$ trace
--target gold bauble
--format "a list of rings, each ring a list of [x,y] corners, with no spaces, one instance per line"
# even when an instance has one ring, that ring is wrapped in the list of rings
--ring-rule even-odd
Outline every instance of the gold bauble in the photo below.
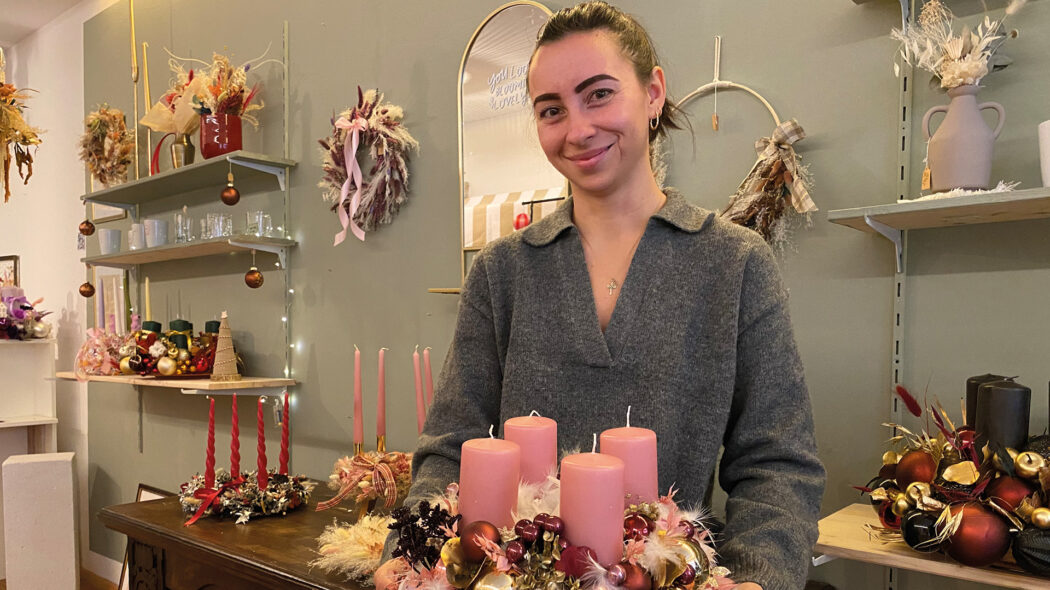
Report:
[[[1018,454],[1014,464],[1016,475],[1026,479],[1033,479],[1037,477],[1040,470],[1045,466],[1046,461],[1039,453],[1029,451]]]
[[[1036,508],[1031,512],[1030,519],[1033,525],[1041,529],[1050,529],[1050,508],[1040,507],[1041,508]]]
[[[453,537],[446,541],[440,552],[441,560],[446,566],[446,578],[449,584],[456,588],[467,588],[479,577],[483,569],[483,563],[475,564],[469,563],[464,554],[459,537]]]
[[[177,364],[175,360],[167,356],[163,356],[158,359],[156,366],[158,373],[164,376],[170,376],[175,374],[177,370]]]
[[[190,360],[191,356],[189,351],[184,349],[179,349],[176,360],[180,362],[187,362]]]
[[[130,356],[126,356],[121,359],[119,365],[120,370],[122,374],[130,375],[136,372],[130,368]]]
[[[492,571],[481,576],[473,586],[474,590],[512,590],[514,587],[514,579],[506,573]]]
[[[894,502],[892,506],[892,512],[898,516],[902,516],[912,508],[912,505],[907,496],[908,495],[901,494]]]
[[[882,460],[883,465],[894,465],[899,461],[900,457],[896,452],[892,451],[888,451],[883,454]]]
[[[682,538],[677,541],[678,546],[677,548],[678,552],[684,559],[685,565],[692,566],[697,581],[705,580],[709,577],[711,568],[711,563],[707,555],[696,542],[691,540]],[[671,582],[682,574],[680,572]]]
[[[918,505],[924,497],[927,497],[931,495],[932,491],[930,484],[923,482],[912,482],[907,488],[905,492],[905,496],[911,504]]]

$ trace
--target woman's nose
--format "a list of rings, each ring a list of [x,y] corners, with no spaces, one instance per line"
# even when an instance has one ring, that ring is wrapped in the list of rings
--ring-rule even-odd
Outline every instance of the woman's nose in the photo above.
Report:
[[[580,112],[570,112],[568,115],[568,130],[566,138],[568,142],[577,144],[586,143],[595,133],[596,129],[591,118],[584,113]]]

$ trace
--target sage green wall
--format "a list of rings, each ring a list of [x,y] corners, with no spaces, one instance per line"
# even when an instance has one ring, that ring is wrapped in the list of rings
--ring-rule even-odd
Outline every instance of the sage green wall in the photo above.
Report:
[[[414,344],[434,346],[435,367],[445,356],[456,313],[456,297],[426,294],[427,287],[457,286],[459,271],[456,75],[463,49],[478,23],[501,2],[476,0],[452,2],[224,2],[141,0],[136,5],[139,40],[150,41],[154,97],[167,79],[160,47],[205,60],[213,50],[233,52],[237,63],[255,57],[272,41],[271,55],[279,57],[282,20],[290,22],[291,154],[300,164],[292,174],[291,234],[301,243],[291,256],[292,375],[297,381],[292,451],[295,470],[324,479],[336,457],[351,450],[350,361],[354,343],[365,352],[366,367],[374,366],[376,348],[388,346],[389,446],[409,450],[416,443],[410,355]],[[619,5],[638,15],[662,50],[672,94],[682,96],[712,77],[713,35],[723,35],[722,78],[750,85],[766,96],[784,118],[797,117],[810,136],[797,146],[814,177],[813,196],[821,210],[780,257],[813,403],[820,451],[829,471],[824,514],[860,499],[849,486],[868,481],[882,451],[889,403],[893,258],[891,245],[881,238],[826,223],[827,210],[891,202],[896,198],[897,84],[891,68],[895,46],[886,33],[901,22],[897,3],[814,0],[721,2],[623,0]],[[1048,371],[1040,368],[1048,241],[1045,222],[913,232],[905,373],[949,401],[959,396],[966,376],[990,370],[1016,373],[1040,395]],[[411,198],[393,224],[359,242],[330,246],[337,224],[315,185],[320,176],[315,140],[329,133],[329,117],[354,101],[356,85],[378,86],[406,110],[406,123],[423,146],[412,166]],[[201,467],[207,401],[166,390],[142,391],[144,449],[138,452],[139,399],[132,389],[92,383],[89,413],[91,510],[132,499],[138,481],[172,489]],[[155,311],[179,296],[197,324],[229,308],[236,339],[257,373],[279,374],[283,366],[282,273],[267,271],[264,289],[249,292],[240,280],[250,261],[242,255],[149,266]],[[754,162],[753,142],[770,131],[773,123],[759,103],[742,93],[719,93],[720,132],[710,131],[711,96],[688,104],[695,131],[695,153],[688,132],[674,137],[670,181],[702,207],[720,209]],[[85,24],[85,102],[130,105],[127,60],[127,5],[124,1]],[[1045,40],[1036,38],[1037,23],[1050,22],[1050,5],[1031,2],[1025,34],[1009,47],[1019,63],[989,79],[985,99],[997,98],[1030,122],[1045,119]],[[267,66],[263,129],[246,133],[246,149],[281,153],[279,70]],[[1038,168],[1033,128],[1008,125],[998,146],[1025,185],[1037,184]],[[883,569],[840,560],[813,570],[813,577],[849,589],[882,588]],[[124,538],[91,523],[91,549],[119,559]],[[909,573],[898,588],[977,588]],[[255,202],[277,203],[280,193],[267,192],[243,200],[234,211],[239,218]],[[245,436],[241,462],[251,464],[255,457]],[[924,95],[916,113],[943,99]],[[251,415],[253,400],[243,399],[240,416]],[[365,391],[374,390],[374,369],[366,373]],[[159,205],[170,210],[183,204],[178,196]],[[225,424],[230,410],[221,406],[217,421]],[[194,205],[193,211],[220,210],[216,205]],[[226,448],[225,429],[220,429],[217,445]],[[366,440],[375,433],[368,417]],[[547,2],[553,10],[569,3]]]

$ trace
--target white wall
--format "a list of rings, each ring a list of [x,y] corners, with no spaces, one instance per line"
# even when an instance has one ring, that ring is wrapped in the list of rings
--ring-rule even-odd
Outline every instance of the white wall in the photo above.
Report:
[[[77,157],[77,143],[86,109],[84,104],[83,23],[114,3],[116,0],[84,0],[7,50],[7,81],[21,88],[31,88],[37,91],[28,102],[27,122],[46,131],[34,159],[34,175],[25,187],[15,174],[10,202],[0,205],[0,253],[20,255],[21,284],[29,298],[45,297],[41,308],[53,312],[49,318],[56,329],[59,348],[58,368],[69,369],[83,339],[89,302],[78,295],[78,287],[86,279],[85,268],[79,261],[83,253],[77,250],[77,227],[84,217],[84,208],[78,197],[85,192],[83,166]],[[84,566],[113,581],[119,576],[119,564],[86,550],[88,535],[87,387],[74,382],[57,382],[58,429],[58,450],[75,452],[82,555]]]

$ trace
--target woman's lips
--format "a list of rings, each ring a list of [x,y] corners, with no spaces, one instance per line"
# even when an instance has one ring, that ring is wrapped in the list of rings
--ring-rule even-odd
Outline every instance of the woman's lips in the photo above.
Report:
[[[584,168],[592,167],[598,163],[603,156],[607,153],[611,146],[606,146],[604,147],[590,150],[568,157],[568,159],[578,166]]]

